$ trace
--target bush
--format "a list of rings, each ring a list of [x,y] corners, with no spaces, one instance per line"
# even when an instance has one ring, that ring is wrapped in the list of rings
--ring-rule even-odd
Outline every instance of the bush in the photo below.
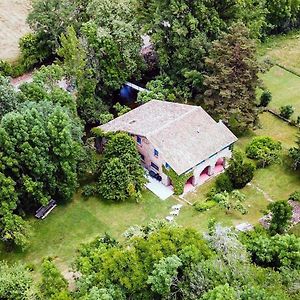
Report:
[[[90,197],[91,197],[97,194],[97,186],[94,184],[87,184],[89,185],[85,185],[82,189],[82,195],[87,198]]]
[[[291,105],[288,105],[280,107],[280,116],[281,116],[286,119],[290,119],[290,118],[293,114],[295,110],[293,106]]]
[[[294,193],[290,194],[289,198],[287,199],[289,200],[296,201],[300,202],[300,191],[295,191]]]
[[[254,164],[249,162],[245,162],[244,159],[243,153],[238,151],[239,152],[235,152],[231,160],[230,159],[230,164],[226,172],[231,180],[232,184],[235,189],[240,189],[246,186],[246,184],[250,182],[253,178],[254,176],[255,166]]]
[[[227,173],[222,173],[224,174],[219,175],[216,181],[216,189],[221,192],[226,191],[231,192],[233,190],[233,186],[231,181]]]
[[[206,211],[216,206],[218,204],[214,201],[210,200],[209,201],[203,202],[196,202],[194,205],[194,207],[197,211],[202,212]]]
[[[258,160],[258,166],[264,167],[273,163],[275,163],[279,161],[279,157],[282,149],[281,143],[273,140],[272,138],[268,137],[256,137],[252,139],[252,141],[247,145],[246,149],[246,153],[247,157],[253,159]]]
[[[263,91],[263,92],[260,98],[260,106],[265,107],[267,107],[271,101],[272,99],[272,95],[270,91],[267,90]]]
[[[11,76],[12,70],[12,66],[7,62],[3,60],[0,60],[0,75],[5,76]]]

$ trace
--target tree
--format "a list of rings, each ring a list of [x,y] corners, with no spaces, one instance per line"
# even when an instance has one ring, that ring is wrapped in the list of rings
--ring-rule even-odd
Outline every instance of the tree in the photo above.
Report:
[[[177,270],[182,264],[179,258],[175,255],[169,257],[161,259],[154,267],[152,274],[148,278],[147,283],[151,285],[152,290],[160,295],[165,296],[169,295],[171,291],[172,285],[176,284],[176,277],[178,274]]]
[[[83,25],[81,29],[82,37],[84,41],[89,66],[93,72],[93,77],[97,83],[97,92],[102,97],[111,97],[113,91],[118,90],[128,80],[133,77],[136,78],[140,77],[140,72],[143,67],[143,61],[140,52],[142,44],[140,32],[133,14],[133,6],[134,2],[130,0],[119,1],[115,0],[93,0],[88,5],[87,10],[90,20]]]
[[[252,180],[254,176],[255,166],[251,163],[245,161],[243,153],[238,151],[235,151],[231,160],[228,168],[227,171],[226,171],[232,183],[234,188],[239,189],[245,187],[247,183],[248,183]]]
[[[280,107],[280,116],[281,116],[286,119],[290,119],[293,114],[295,110],[293,106],[291,105],[287,105]]]
[[[219,286],[216,287],[212,290],[204,294],[201,300],[223,300],[221,299],[228,300],[234,300],[238,299],[237,296],[237,294],[234,288],[231,287],[227,284]]]
[[[30,228],[28,224],[20,217],[14,213],[17,207],[18,203],[18,196],[17,192],[15,188],[16,184],[11,178],[6,176],[0,172],[0,230],[0,238],[6,245],[9,250],[13,246],[18,246],[22,248],[26,246],[28,242],[28,238],[30,234]]]
[[[18,105],[16,94],[13,87],[10,83],[8,79],[8,78],[5,77],[0,75],[0,120],[7,113],[12,111],[16,109]]]
[[[171,1],[147,0],[139,0],[137,3],[137,17],[145,33],[149,34],[153,43],[158,56],[160,72],[173,80],[178,88],[176,96],[182,101],[186,101],[187,98],[192,98],[201,91],[203,82],[204,58],[209,48],[211,41],[216,39],[223,30],[226,30],[228,24],[237,18],[238,10],[237,1],[228,0],[224,1],[216,1],[198,0],[194,1],[182,0]]]
[[[140,157],[137,151],[136,146],[132,138],[127,133],[116,133],[109,140],[105,147],[102,163],[102,167],[100,171],[99,184],[99,193],[106,199],[118,201],[124,201],[125,199],[132,198],[138,199],[146,181],[144,174],[144,171],[140,163]],[[110,187],[112,186],[116,187],[113,189]]]
[[[274,141],[273,138],[260,136],[261,137],[257,137],[253,138],[251,142],[247,145],[246,149],[246,153],[247,157],[253,159],[258,160],[258,166],[264,167],[274,163],[278,163],[280,160],[280,156],[282,149],[282,147],[281,142]]]
[[[272,203],[268,204],[268,209],[270,209],[272,216],[269,229],[272,234],[280,233],[278,234],[280,234],[285,232],[289,226],[291,221],[292,215],[292,211],[293,211],[292,207],[287,201],[283,200],[284,201],[279,201]]]
[[[272,95],[270,91],[266,90],[265,89],[261,95],[260,100],[260,106],[265,107],[267,107],[272,100]]]
[[[23,266],[19,264],[14,264],[10,266],[4,261],[0,261],[0,299],[11,300],[15,300],[34,299],[34,289],[33,280],[31,275],[29,271]]]
[[[257,120],[256,95],[256,89],[258,85],[258,75],[260,68],[256,58],[256,50],[255,42],[249,38],[249,31],[242,23],[238,23],[229,28],[229,34],[225,34],[218,41],[214,42],[209,57],[205,60],[208,73],[205,77],[204,84],[206,89],[204,96],[205,105],[208,111],[216,119],[222,119],[230,128],[240,134],[247,129],[253,127]]]
[[[300,135],[298,132],[296,143],[297,146],[289,149],[289,156],[292,158],[293,162],[293,168],[296,170],[300,168]]]
[[[100,194],[104,199],[114,201],[124,201],[130,198],[130,193],[129,195],[130,190],[131,182],[129,178],[130,176],[128,171],[119,158],[116,157],[109,160],[103,167],[102,173],[99,178],[99,182],[98,189]]]
[[[41,281],[39,285],[39,289],[41,296],[45,299],[62,299],[58,297],[61,296],[62,298],[63,293],[66,293],[68,286],[66,279],[62,276],[60,272],[53,262],[51,258],[47,258],[43,260],[41,274],[42,276]]]
[[[141,230],[146,234],[142,237],[137,236],[128,238],[123,242],[118,243],[110,238],[106,237],[97,240],[88,245],[83,246],[76,261],[77,270],[83,275],[80,280],[82,283],[82,288],[79,292],[80,297],[90,292],[94,286],[101,287],[105,287],[108,291],[112,285],[115,290],[122,290],[126,300],[129,296],[134,299],[156,299],[160,293],[164,297],[168,296],[168,289],[172,293],[178,291],[172,284],[177,282],[175,278],[178,273],[178,278],[183,275],[183,270],[188,270],[191,264],[204,260],[211,256],[212,252],[208,249],[207,244],[199,233],[193,229],[179,227],[164,223],[164,225],[144,226]]]
[[[32,101],[36,102],[49,101],[54,104],[58,104],[63,107],[68,108],[75,118],[77,117],[77,110],[76,101],[74,97],[69,93],[65,90],[59,86],[59,82],[63,79],[64,73],[63,69],[58,65],[53,64],[47,67],[43,66],[37,71],[33,73],[33,78],[32,82],[22,84],[20,87],[21,92],[17,94],[20,102]]]
[[[8,241],[13,241],[17,244],[23,244],[24,238],[27,234],[27,230],[22,219],[14,214],[18,211],[33,212],[39,205],[48,203],[51,198],[61,202],[70,200],[77,186],[77,166],[82,154],[81,137],[81,127],[73,121],[67,110],[50,102],[42,102],[36,103],[30,102],[25,104],[18,111],[7,114],[2,118],[0,125],[0,138],[1,192],[2,196],[1,201],[0,221],[3,226],[1,232],[1,238]]]
[[[246,237],[243,241],[249,253],[251,254],[253,262],[260,266],[267,267],[275,268],[277,270],[284,267],[289,268],[289,270],[299,270],[300,264],[299,256],[300,246],[300,241],[299,237],[292,235],[287,234],[283,235],[278,234],[273,236],[268,235],[266,231],[259,230],[248,233]]]
[[[299,21],[300,1],[298,0],[289,1],[283,0],[267,0],[266,3],[266,7],[268,12],[267,16],[267,20],[271,25],[271,33],[276,33],[285,32],[299,25]]]
[[[32,4],[32,9],[28,16],[27,21],[33,31],[38,37],[39,41],[43,42],[46,41],[45,46],[47,50],[48,47],[50,54],[55,54],[56,50],[59,46],[59,40],[60,34],[66,30],[67,26],[73,23],[75,14],[77,1],[63,0],[51,0],[47,1],[41,0],[35,0]]]
[[[226,213],[227,213],[231,210],[236,210],[242,213],[242,214],[246,214],[247,210],[243,204],[245,200],[245,196],[237,190],[233,190],[235,191],[229,192],[225,191],[214,195],[213,200],[219,204],[222,208],[226,209]]]

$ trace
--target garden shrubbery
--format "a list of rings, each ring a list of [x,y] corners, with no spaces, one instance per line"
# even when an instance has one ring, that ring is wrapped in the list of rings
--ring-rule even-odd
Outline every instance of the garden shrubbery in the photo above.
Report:
[[[268,137],[255,137],[248,145],[246,149],[246,153],[247,157],[252,159],[257,160],[257,166],[260,167],[264,167],[270,165],[274,163],[279,162],[280,156],[282,150],[282,146],[280,142],[274,141],[272,138]]]
[[[272,95],[270,91],[266,90],[264,90],[260,98],[260,106],[263,107],[267,107],[271,101],[272,99]]]
[[[240,189],[244,187],[252,180],[254,176],[255,166],[253,163],[246,161],[243,153],[239,151],[234,152],[234,153],[229,166],[226,172],[231,180],[234,189]]]
[[[216,202],[212,200],[208,200],[208,201],[203,202],[197,201],[199,202],[194,203],[194,207],[197,211],[202,212],[206,211],[216,206],[217,204]]]
[[[293,106],[291,105],[288,105],[280,107],[280,116],[281,116],[286,119],[290,119],[293,114],[295,110]]]
[[[291,194],[290,195],[288,199],[293,201],[297,201],[300,202],[300,191],[296,191]]]

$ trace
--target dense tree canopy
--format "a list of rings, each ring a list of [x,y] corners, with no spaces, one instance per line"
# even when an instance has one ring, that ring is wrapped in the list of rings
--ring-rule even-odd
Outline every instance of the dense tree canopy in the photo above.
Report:
[[[99,194],[105,199],[117,201],[123,201],[130,198],[138,200],[146,180],[144,176],[144,171],[140,163],[140,157],[136,148],[135,142],[133,141],[132,137],[125,133],[117,133],[111,136],[105,147],[103,158],[101,162],[102,166],[100,169],[99,184]]]
[[[205,77],[204,84],[206,89],[205,94],[205,105],[209,113],[217,119],[221,119],[237,133],[242,133],[246,129],[254,126],[257,120],[256,95],[256,89],[258,85],[258,74],[260,70],[256,57],[255,42],[249,38],[249,31],[243,24],[239,23],[234,25],[229,29],[229,33],[224,35],[219,41],[214,42],[208,58],[206,60],[206,65],[208,69],[208,73]]]
[[[18,105],[18,103],[15,90],[14,89],[7,78],[3,76],[0,75],[0,120],[7,113],[12,111],[16,109]]]
[[[29,211],[41,204],[46,204],[50,199],[54,199],[60,202],[70,200],[77,186],[77,165],[81,155],[81,135],[80,126],[71,120],[68,110],[47,101],[37,103],[27,102],[17,111],[7,114],[2,118],[0,126],[0,164],[1,180],[4,184],[0,186],[2,195],[1,202],[2,210],[0,213],[1,219],[1,223],[12,227],[21,226],[19,217],[9,218],[12,214],[21,209]],[[7,234],[11,234],[10,230],[6,230],[6,226],[2,226],[1,233],[3,239],[6,240]],[[17,241],[20,236],[16,233],[13,240]]]

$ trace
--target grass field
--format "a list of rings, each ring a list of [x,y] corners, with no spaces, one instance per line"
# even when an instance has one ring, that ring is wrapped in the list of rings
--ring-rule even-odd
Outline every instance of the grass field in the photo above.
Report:
[[[268,40],[264,43],[259,46],[259,56],[263,59],[269,58],[274,62],[284,66],[289,69],[292,70],[300,75],[300,61],[299,57],[300,49],[300,31],[293,31],[286,35],[280,35],[268,38]]]
[[[103,202],[96,198],[91,198],[87,200],[82,199],[78,193],[72,202],[65,206],[58,206],[46,219],[41,221],[34,219],[30,220],[33,231],[30,247],[24,252],[17,252],[7,253],[1,250],[0,259],[5,259],[11,262],[21,260],[26,263],[30,263],[38,266],[42,258],[48,256],[56,258],[56,263],[64,270],[71,262],[77,249],[81,243],[90,241],[97,236],[106,232],[111,234],[116,237],[120,238],[122,233],[131,225],[148,223],[152,219],[159,218],[163,218],[168,215],[171,206],[177,202],[172,198],[166,201],[161,201],[151,193],[147,191],[143,194],[143,201],[140,203],[129,203],[111,204]]]
[[[273,97],[269,107],[277,110],[278,111],[281,106],[287,105],[291,105],[295,108],[295,112],[293,116],[296,118],[300,113],[300,77],[277,66],[273,66],[270,71],[262,75],[261,78],[263,81],[265,87],[271,92]],[[300,54],[299,56],[299,62],[300,60]]]
[[[18,57],[19,53],[18,44],[19,38],[20,38],[29,31],[29,27],[26,24],[26,20],[30,7],[30,0],[0,0],[0,38],[1,42],[0,53],[0,59],[7,60],[11,62],[15,61]]]
[[[287,150],[294,145],[295,136],[297,132],[296,128],[289,125],[268,113],[265,113],[260,116],[261,128],[240,139],[235,147],[244,150],[246,146],[254,136],[270,136],[282,142],[285,154],[283,156],[282,163],[278,165],[274,165],[264,169],[260,169],[256,171],[255,176],[252,182],[252,186],[248,186],[241,190],[246,195],[246,205],[248,209],[248,214],[244,216],[237,212],[233,212],[228,214],[216,207],[204,213],[200,213],[194,210],[189,209],[183,210],[183,214],[180,215],[179,222],[185,225],[193,226],[201,230],[205,230],[210,219],[214,218],[218,221],[226,225],[235,225],[244,222],[248,222],[252,224],[256,224],[269,203],[270,199],[275,201],[285,199],[294,191],[299,190],[300,174],[292,170],[286,156]],[[194,192],[186,196],[188,200],[193,203],[197,201],[205,201],[207,192],[209,192],[214,183],[214,179],[206,184],[200,187]],[[257,187],[266,193],[265,195],[257,189]],[[266,194],[269,196],[266,199]]]

